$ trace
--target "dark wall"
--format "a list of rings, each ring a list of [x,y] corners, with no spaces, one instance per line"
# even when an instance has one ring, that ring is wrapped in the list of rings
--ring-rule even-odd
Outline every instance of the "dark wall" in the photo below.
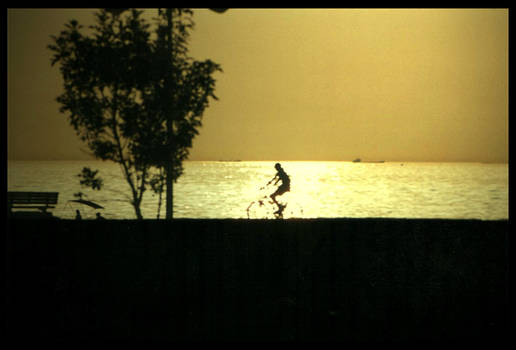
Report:
[[[394,341],[454,341],[495,342],[503,338],[508,327],[508,221],[360,219],[329,219],[325,220],[176,220],[172,222],[149,220],[131,221],[9,220],[7,237],[7,272],[8,333],[15,338],[29,334],[36,339],[77,340],[114,339],[119,340],[295,340]]]

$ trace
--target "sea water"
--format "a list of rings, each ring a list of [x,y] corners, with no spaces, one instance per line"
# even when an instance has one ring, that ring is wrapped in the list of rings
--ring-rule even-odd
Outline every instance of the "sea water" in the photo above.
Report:
[[[291,191],[276,199],[287,204],[283,217],[318,218],[364,218],[368,217],[385,218],[437,218],[493,220],[508,219],[508,164],[390,162],[378,163],[279,161],[291,180]],[[59,218],[74,218],[76,209],[80,210],[83,218],[94,218],[97,211],[108,219],[132,219],[137,218],[131,203],[130,188],[123,176],[119,165],[111,162],[91,161],[8,161],[8,191],[40,191],[59,192],[59,201],[52,213]],[[250,205],[253,210],[259,202],[269,209],[273,206],[264,197],[274,192],[274,185],[264,186],[275,174],[274,161],[243,161],[233,162],[185,161],[184,173],[174,185],[174,218],[248,218]],[[82,188],[77,176],[85,166],[98,170],[104,181],[104,188],[99,191]],[[149,188],[145,193],[141,207],[144,218],[156,219],[159,199]],[[72,201],[76,192],[83,192],[87,199],[105,207],[97,210]],[[160,217],[165,217],[165,199],[163,195]],[[263,214],[253,213],[254,217],[270,217],[270,211]]]

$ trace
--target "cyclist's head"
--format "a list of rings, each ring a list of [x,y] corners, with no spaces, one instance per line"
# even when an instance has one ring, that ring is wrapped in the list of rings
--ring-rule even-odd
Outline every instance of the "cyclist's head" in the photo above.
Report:
[[[276,163],[275,166],[275,167],[278,171],[281,167],[280,163]]]

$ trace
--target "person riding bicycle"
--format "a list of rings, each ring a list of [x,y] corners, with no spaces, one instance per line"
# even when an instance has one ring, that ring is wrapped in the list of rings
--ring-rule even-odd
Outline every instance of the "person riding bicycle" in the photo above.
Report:
[[[275,163],[275,169],[278,171],[272,180],[268,182],[270,183],[275,180],[274,185],[275,185],[280,181],[282,182],[275,192],[270,195],[270,197],[273,201],[278,207],[280,212],[285,206],[277,202],[276,197],[281,195],[290,190],[290,179],[279,163]]]

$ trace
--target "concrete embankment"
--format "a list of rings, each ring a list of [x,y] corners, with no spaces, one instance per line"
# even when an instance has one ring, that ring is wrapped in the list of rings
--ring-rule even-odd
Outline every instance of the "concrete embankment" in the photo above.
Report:
[[[8,334],[18,339],[65,340],[296,340],[486,342],[490,344],[507,338],[509,305],[509,242],[508,221],[373,219],[277,220],[264,221],[244,220],[182,220],[169,222],[152,220],[131,221],[9,220],[6,241]]]

